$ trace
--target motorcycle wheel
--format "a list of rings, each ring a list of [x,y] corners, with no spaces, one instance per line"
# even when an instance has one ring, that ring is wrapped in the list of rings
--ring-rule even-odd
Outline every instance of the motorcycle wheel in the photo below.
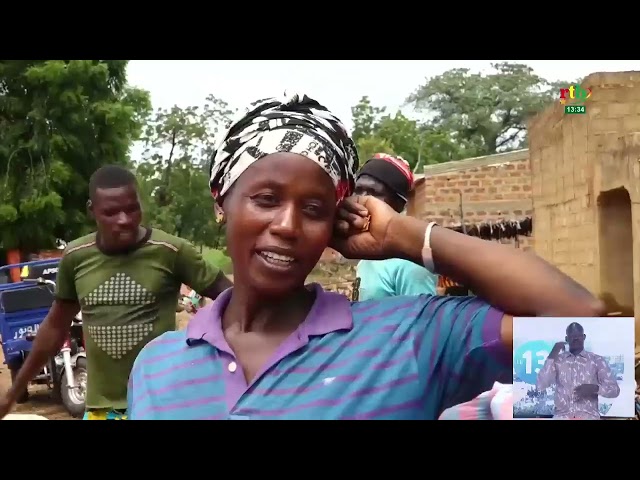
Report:
[[[82,418],[85,412],[87,374],[86,359],[81,357],[76,360],[76,365],[73,370],[76,387],[72,389],[68,387],[66,375],[62,374],[61,391],[62,402],[65,408],[72,417],[77,418]]]

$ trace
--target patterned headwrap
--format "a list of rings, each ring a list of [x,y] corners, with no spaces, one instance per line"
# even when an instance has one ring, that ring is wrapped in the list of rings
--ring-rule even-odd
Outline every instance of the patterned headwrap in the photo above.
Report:
[[[210,167],[210,186],[213,197],[217,199],[224,196],[243,172],[258,160],[268,155],[279,152],[289,152],[304,156],[317,163],[331,178],[336,188],[338,201],[351,194],[354,188],[356,171],[359,163],[356,148],[342,123],[322,105],[305,95],[297,93],[289,95],[285,93],[284,98],[280,99],[271,98],[254,102],[234,120],[227,130],[223,132],[216,143]]]

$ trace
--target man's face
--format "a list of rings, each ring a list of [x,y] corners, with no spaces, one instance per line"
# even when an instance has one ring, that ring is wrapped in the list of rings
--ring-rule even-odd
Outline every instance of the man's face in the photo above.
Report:
[[[139,228],[142,218],[142,211],[137,191],[134,185],[96,190],[91,206],[91,210],[93,214],[103,241],[109,248],[118,249],[125,249],[134,245],[138,239]]]
[[[567,332],[565,340],[569,345],[570,350],[582,350],[584,347],[584,343],[586,336],[582,330],[578,327],[571,327]]]
[[[384,184],[371,176],[365,174],[358,177],[355,187],[355,195],[367,195],[375,197],[383,201],[396,210],[396,211],[401,212],[404,207],[404,202]]]

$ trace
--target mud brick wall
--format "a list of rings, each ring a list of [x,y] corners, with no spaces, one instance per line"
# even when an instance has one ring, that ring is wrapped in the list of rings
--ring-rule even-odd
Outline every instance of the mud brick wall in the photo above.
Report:
[[[633,312],[635,307],[637,323],[640,294],[640,72],[594,73],[582,81],[582,86],[592,88],[592,96],[585,102],[586,114],[568,116],[560,103],[547,109],[530,122],[529,133],[533,201],[535,212],[534,231],[536,252],[600,296],[609,298],[612,309]],[[636,326],[636,340],[640,329]]]
[[[531,176],[528,149],[513,152],[427,166],[424,170],[424,180],[417,185],[408,206],[408,214],[423,219],[437,222],[445,226],[460,225],[460,192],[462,195],[462,204],[464,215],[464,221],[468,224],[478,224],[483,221],[521,219],[533,215]],[[533,237],[521,237],[519,241],[519,248],[530,251],[533,241]],[[504,240],[503,243],[516,245],[514,240]]]

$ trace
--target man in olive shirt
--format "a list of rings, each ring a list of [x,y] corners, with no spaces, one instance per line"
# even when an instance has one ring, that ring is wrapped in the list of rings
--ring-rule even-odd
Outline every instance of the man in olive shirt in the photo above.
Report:
[[[55,301],[34,342],[33,348],[20,371],[14,384],[0,404],[0,418],[6,415],[20,393],[60,347],[69,330],[72,319],[82,308],[88,376],[85,419],[126,419],[127,384],[132,365],[140,350],[154,338],[175,328],[175,307],[182,282],[206,297],[214,298],[232,284],[221,272],[206,262],[189,242],[161,231],[140,226],[142,213],[134,174],[119,166],[105,166],[95,172],[89,182],[90,198],[88,206],[97,224],[97,231],[69,243],[59,264]]]

